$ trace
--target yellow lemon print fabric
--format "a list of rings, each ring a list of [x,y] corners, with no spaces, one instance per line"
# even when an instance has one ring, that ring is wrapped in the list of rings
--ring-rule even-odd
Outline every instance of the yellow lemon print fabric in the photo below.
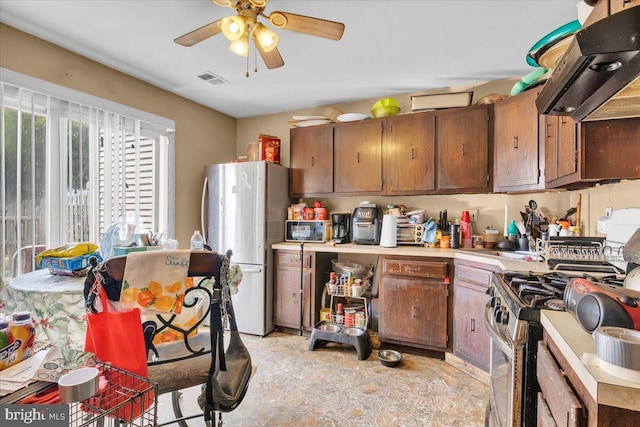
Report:
[[[155,312],[180,314],[183,306],[185,291],[193,286],[193,278],[187,277],[190,259],[190,250],[179,250],[175,251],[165,251],[133,252],[127,255],[120,299],[121,309],[139,307],[142,314]]]

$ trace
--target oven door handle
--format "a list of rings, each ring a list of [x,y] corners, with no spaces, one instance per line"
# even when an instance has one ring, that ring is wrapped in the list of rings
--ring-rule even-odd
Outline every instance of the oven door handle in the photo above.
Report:
[[[513,347],[508,341],[501,337],[499,333],[494,326],[490,320],[489,315],[491,308],[490,301],[485,304],[483,319],[486,329],[490,335],[492,340],[494,341],[499,348],[509,359],[513,360]]]

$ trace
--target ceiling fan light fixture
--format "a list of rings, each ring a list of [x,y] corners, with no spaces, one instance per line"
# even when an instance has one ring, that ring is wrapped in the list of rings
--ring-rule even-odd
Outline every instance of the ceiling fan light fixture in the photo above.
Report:
[[[239,40],[243,35],[247,26],[246,20],[244,17],[236,15],[223,18],[220,24],[223,35],[229,40],[233,42]]]
[[[269,28],[259,22],[255,27],[253,34],[256,41],[265,52],[269,52],[276,48],[279,40],[278,34]]]
[[[245,31],[238,40],[232,41],[229,46],[229,50],[235,54],[244,57],[248,57],[249,47],[248,32]]]

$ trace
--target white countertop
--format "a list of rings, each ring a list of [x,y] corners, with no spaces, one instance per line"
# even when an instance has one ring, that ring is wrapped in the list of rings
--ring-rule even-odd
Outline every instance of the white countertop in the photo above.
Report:
[[[510,259],[497,255],[497,251],[485,249],[452,249],[430,248],[419,246],[404,245],[393,248],[386,248],[374,245],[359,245],[351,243],[345,244],[317,243],[304,243],[303,250],[307,252],[317,252],[365,254],[389,256],[411,256],[458,259],[482,263],[496,266],[503,270],[529,271],[536,272],[549,272],[544,262],[526,261]],[[294,242],[284,242],[272,244],[272,249],[287,250],[300,250],[300,243]]]
[[[640,411],[640,383],[628,381],[612,375],[604,371],[597,366],[586,366],[581,359],[584,354],[595,354],[595,347],[592,336],[584,330],[573,316],[568,312],[562,312],[546,310],[541,310],[541,322],[545,330],[557,345],[571,367],[585,386],[588,392],[598,404]]]

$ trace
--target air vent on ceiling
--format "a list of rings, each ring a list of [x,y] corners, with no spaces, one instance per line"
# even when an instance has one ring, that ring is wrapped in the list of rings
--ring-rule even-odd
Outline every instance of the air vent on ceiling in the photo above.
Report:
[[[198,75],[199,78],[209,83],[214,85],[218,85],[227,84],[228,82],[222,78],[209,71],[206,72],[200,75]]]

